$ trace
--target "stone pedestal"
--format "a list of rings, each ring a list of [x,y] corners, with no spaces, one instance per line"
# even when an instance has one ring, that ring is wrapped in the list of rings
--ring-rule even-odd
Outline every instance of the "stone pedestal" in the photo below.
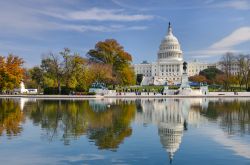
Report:
[[[189,89],[187,88],[191,89],[189,83],[188,79],[188,75],[185,73],[183,73],[181,82],[181,86],[180,89],[182,90],[185,89]]]

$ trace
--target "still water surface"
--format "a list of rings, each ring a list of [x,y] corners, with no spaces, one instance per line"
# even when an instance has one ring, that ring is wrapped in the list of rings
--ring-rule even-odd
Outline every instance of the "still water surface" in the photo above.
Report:
[[[207,99],[203,98],[183,99],[126,99],[122,100],[118,99],[88,100],[40,100],[23,98],[7,99],[0,99],[0,164],[9,165],[23,165],[76,164],[115,164],[119,165],[132,164],[195,164],[199,165],[214,164],[238,165],[245,164],[250,164],[250,99],[234,99],[230,98],[226,99]]]

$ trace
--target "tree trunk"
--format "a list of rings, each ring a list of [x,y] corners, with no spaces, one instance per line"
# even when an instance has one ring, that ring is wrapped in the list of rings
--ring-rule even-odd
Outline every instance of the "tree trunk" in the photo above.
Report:
[[[58,81],[58,93],[60,96],[61,92],[61,83],[59,79]]]

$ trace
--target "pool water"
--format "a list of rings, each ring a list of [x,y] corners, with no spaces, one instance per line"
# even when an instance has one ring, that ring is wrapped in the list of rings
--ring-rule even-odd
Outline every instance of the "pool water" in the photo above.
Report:
[[[82,164],[99,164],[103,165],[108,164],[124,165],[131,164],[140,164],[144,165],[149,164],[182,164],[201,165],[219,164],[233,165],[250,164],[250,99],[244,98],[213,98],[209,99],[205,98],[161,99],[113,99],[67,100],[55,100],[19,98],[5,98],[0,100],[0,164],[9,165],[17,165]]]

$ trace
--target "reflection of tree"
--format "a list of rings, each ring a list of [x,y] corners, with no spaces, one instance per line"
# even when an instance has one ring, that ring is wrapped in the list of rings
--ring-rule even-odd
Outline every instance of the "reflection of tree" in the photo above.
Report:
[[[131,135],[132,131],[129,125],[134,115],[135,111],[135,105],[131,103],[126,103],[124,102],[117,104],[112,105],[104,110],[93,110],[93,109],[87,100],[81,101],[64,101],[40,100],[35,103],[30,103],[31,105],[27,104],[24,111],[29,117],[33,120],[34,124],[40,124],[41,126],[47,132],[43,135],[49,140],[52,140],[56,137],[62,137],[64,144],[69,144],[70,139],[78,138],[80,136],[87,133],[89,138],[94,141],[96,145],[100,148],[105,149],[116,149],[123,140],[127,136]]]
[[[34,124],[38,125],[39,123],[43,129],[47,131],[46,132],[43,136],[49,140],[52,140],[57,137],[62,136],[62,138],[65,144],[69,144],[69,140],[72,138],[78,138],[78,137],[86,132],[86,124],[84,112],[86,105],[86,101],[78,102],[73,101],[49,100],[40,100],[35,103],[29,103],[32,105],[27,105],[25,109],[25,113],[33,120]]]
[[[132,118],[134,117],[135,111],[135,105],[130,103],[120,102],[119,105],[111,105],[111,107],[105,111],[101,112],[97,112],[93,111],[91,112],[93,113],[90,119],[90,124],[88,132],[88,135],[90,139],[95,141],[95,143],[99,148],[100,149],[114,149],[118,148],[119,144],[124,140],[124,138],[129,136],[132,134],[132,130],[129,126]]]
[[[1,135],[6,131],[7,136],[12,137],[10,136],[14,136],[18,134],[22,131],[20,124],[23,120],[24,118],[22,113],[20,109],[20,107],[18,103],[11,99],[0,99],[0,135]]]
[[[239,133],[243,134],[248,133],[250,133],[250,130],[248,125],[250,124],[250,108],[249,110],[250,105],[250,101],[243,101],[236,100],[232,101],[226,101],[218,102],[220,101],[213,102],[209,102],[208,109],[201,113],[212,119],[216,119],[221,122],[220,123],[221,127],[230,134]]]

